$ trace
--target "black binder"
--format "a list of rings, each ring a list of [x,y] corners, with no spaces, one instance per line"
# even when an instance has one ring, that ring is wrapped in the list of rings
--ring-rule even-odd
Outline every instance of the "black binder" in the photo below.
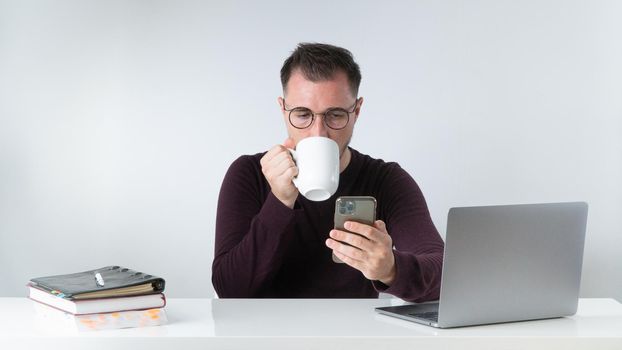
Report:
[[[159,293],[163,293],[165,286],[165,282],[163,278],[140,272],[130,269],[118,266],[108,266],[97,269],[76,273],[35,278],[31,279],[29,285],[60,297],[71,300],[95,299],[99,298],[118,297]]]

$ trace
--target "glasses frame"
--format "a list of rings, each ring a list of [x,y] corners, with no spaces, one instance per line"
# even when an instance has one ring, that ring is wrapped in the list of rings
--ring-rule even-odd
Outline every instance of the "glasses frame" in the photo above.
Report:
[[[340,107],[332,107],[321,113],[317,113],[306,107],[300,107],[300,106],[289,109],[285,108],[286,102],[284,97],[283,100],[283,109],[287,112],[289,112],[288,116],[288,120],[293,127],[300,130],[307,129],[314,124],[316,115],[322,115],[322,120],[325,126],[333,130],[341,130],[345,128],[349,124],[350,114],[355,112],[360,99],[358,97],[355,101],[351,111]],[[312,115],[311,121],[308,126],[302,127],[298,127],[292,123],[291,119],[291,115],[293,111],[300,108],[303,108],[309,111]],[[335,128],[330,126],[326,121],[326,116],[331,110],[336,110],[345,111],[347,114],[347,121],[342,128]]]

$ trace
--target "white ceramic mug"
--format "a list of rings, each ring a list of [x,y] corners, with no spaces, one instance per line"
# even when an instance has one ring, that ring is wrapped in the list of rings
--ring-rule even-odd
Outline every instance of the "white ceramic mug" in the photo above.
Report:
[[[295,150],[289,149],[290,152],[299,170],[298,174],[293,180],[294,184],[302,195],[308,199],[314,201],[323,201],[328,199],[336,192],[339,182],[339,150],[336,142],[326,137],[308,137],[298,142]]]

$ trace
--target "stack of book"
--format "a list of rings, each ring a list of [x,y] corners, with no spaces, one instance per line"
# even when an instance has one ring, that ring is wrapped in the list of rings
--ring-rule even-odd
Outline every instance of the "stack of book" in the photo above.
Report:
[[[95,330],[153,326],[165,324],[167,320],[164,310],[166,299],[164,294],[165,282],[162,278],[118,266],[107,266],[99,269],[76,273],[35,278],[31,279],[28,285],[29,291],[29,298],[43,305],[37,305],[36,309],[39,316],[43,319],[55,324],[62,320],[74,326],[79,330]]]

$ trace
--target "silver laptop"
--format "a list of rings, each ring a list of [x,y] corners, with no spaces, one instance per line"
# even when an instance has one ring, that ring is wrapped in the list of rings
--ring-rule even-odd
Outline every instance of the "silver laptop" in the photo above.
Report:
[[[444,328],[560,317],[574,314],[577,310],[583,255],[588,205],[583,202],[453,208],[449,210],[440,297],[439,302],[376,308],[376,312],[436,327]]]

